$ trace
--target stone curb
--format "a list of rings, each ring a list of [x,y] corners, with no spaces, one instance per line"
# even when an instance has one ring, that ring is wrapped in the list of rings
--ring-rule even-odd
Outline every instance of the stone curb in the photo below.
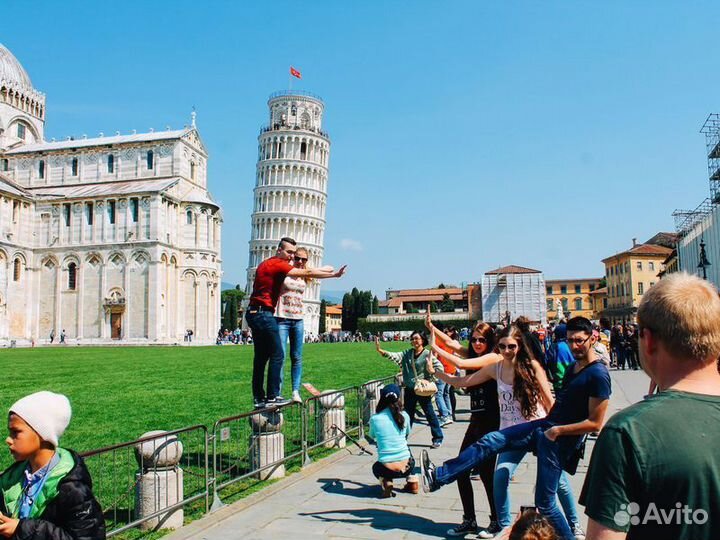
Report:
[[[239,512],[264,500],[326,467],[334,464],[356,454],[350,451],[350,446],[339,450],[334,454],[314,462],[298,471],[245,498],[241,499],[190,523],[164,536],[169,540],[185,540],[193,538],[203,533]]]

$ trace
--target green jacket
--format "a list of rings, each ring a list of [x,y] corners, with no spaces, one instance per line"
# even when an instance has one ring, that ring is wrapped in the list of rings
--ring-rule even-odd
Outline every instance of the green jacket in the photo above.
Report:
[[[427,359],[429,351],[425,350],[420,354],[418,358],[414,358],[414,349],[411,348],[403,352],[388,352],[385,356],[401,366],[403,378],[403,384],[406,388],[413,389],[415,386],[415,371],[413,371],[412,363],[415,362],[415,369],[419,378],[430,380],[435,380],[434,376],[427,373]],[[444,371],[444,368],[437,358],[433,358],[433,365],[436,370]]]
[[[75,467],[75,462],[70,452],[58,447],[57,452],[60,460],[50,472],[44,484],[31,509],[29,518],[35,518],[41,516],[49,502],[57,496],[59,482]],[[6,470],[0,477],[0,489],[6,509],[12,513],[12,517],[17,518],[20,508],[23,489],[24,472],[27,465],[26,461],[16,463]]]

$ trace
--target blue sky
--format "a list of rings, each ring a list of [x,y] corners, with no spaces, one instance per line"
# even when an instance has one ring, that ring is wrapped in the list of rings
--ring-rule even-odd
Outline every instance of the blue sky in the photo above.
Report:
[[[661,230],[673,231],[672,210],[696,207],[709,193],[703,136],[698,131],[709,112],[720,112],[720,76],[716,56],[720,4],[708,2],[620,1],[594,2],[422,2],[226,2],[214,1],[32,2],[2,1],[0,40],[20,59],[37,88],[47,93],[47,138],[182,127],[196,106],[200,132],[209,150],[210,191],[224,206],[224,281],[244,284],[259,128],[266,123],[268,94],[286,88],[290,64],[303,71],[300,87],[323,96],[326,104],[325,127],[332,139],[325,263],[350,265],[347,276],[326,289],[370,288],[382,299],[385,288],[421,287],[480,280],[483,272],[501,265],[516,264],[541,269],[548,278],[601,276],[601,259]]]

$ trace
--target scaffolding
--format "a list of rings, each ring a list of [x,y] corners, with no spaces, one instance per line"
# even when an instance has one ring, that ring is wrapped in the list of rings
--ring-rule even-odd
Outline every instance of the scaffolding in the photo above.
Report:
[[[710,198],[706,198],[698,207],[693,210],[675,210],[672,215],[674,219],[676,231],[680,234],[681,237],[686,235],[690,231],[699,223],[709,215],[714,205]]]
[[[720,203],[720,113],[711,113],[706,120],[700,131],[705,135],[708,155],[708,174],[710,182],[710,199],[712,204],[716,204]]]

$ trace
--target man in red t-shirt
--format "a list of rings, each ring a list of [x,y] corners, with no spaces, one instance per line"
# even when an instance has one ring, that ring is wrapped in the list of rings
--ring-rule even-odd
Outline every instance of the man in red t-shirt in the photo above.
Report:
[[[264,261],[257,267],[253,287],[245,317],[248,325],[252,331],[254,347],[254,356],[252,385],[255,408],[263,408],[268,405],[277,406],[290,402],[280,395],[280,373],[283,365],[284,355],[276,318],[274,314],[283,282],[286,276],[321,279],[343,276],[346,266],[342,266],[337,272],[332,269],[295,268],[290,263],[296,253],[296,242],[291,238],[285,237],[280,240],[276,255]],[[265,368],[270,363],[267,376],[267,395],[264,388]]]

